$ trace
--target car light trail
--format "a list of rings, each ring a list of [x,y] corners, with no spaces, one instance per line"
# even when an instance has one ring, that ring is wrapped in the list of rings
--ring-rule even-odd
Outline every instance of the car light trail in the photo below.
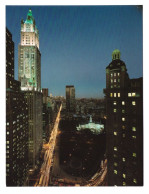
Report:
[[[60,119],[60,114],[62,107],[62,103],[59,110],[59,111],[57,115],[53,129],[51,133],[51,135],[49,139],[48,145],[49,145],[47,150],[46,151],[44,155],[44,161],[41,167],[40,173],[41,173],[39,180],[39,183],[37,183],[33,186],[48,186],[50,171],[51,165],[52,167],[52,162],[53,156],[56,140],[58,129],[58,127]]]

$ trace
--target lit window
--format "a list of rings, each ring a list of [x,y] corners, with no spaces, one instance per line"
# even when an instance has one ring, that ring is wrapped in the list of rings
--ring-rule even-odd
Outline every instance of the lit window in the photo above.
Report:
[[[127,160],[123,157],[122,160],[124,162]]]
[[[7,131],[7,135],[9,135],[9,131]]]
[[[111,83],[113,83],[113,79],[111,79]]]
[[[123,186],[126,186],[126,182],[123,182]]]
[[[114,93],[114,97],[116,97],[116,93]]]
[[[128,93],[128,97],[131,97],[131,93]]]
[[[125,113],[125,110],[123,108],[122,113]]]
[[[111,87],[112,88],[113,88],[112,84]]]
[[[114,79],[114,82],[116,82],[116,79]]]
[[[136,139],[136,136],[132,136],[133,139]]]
[[[136,183],[137,183],[137,181],[134,177],[133,182]]]
[[[125,129],[125,126],[123,124],[122,129]]]
[[[132,127],[132,131],[136,131],[136,127]]]
[[[110,93],[110,97],[113,97],[113,93]]]
[[[6,144],[9,144],[9,141],[6,141]]]
[[[122,101],[122,105],[125,105],[125,101]]]
[[[122,138],[125,138],[125,134],[121,135],[124,137]]]
[[[117,174],[117,170],[114,170],[114,174]]]
[[[133,153],[132,156],[135,157],[136,157],[136,153]]]
[[[115,137],[117,134],[117,132],[114,132]]]
[[[111,77],[113,77],[113,73],[111,73]]]
[[[114,164],[114,166],[117,166],[118,165],[115,161]]]
[[[113,112],[117,112],[117,109],[113,109]]]
[[[114,73],[114,76],[116,76],[116,73]]]
[[[132,105],[136,105],[136,102],[134,101],[132,101]]]
[[[136,95],[136,93],[132,93],[132,97],[135,97]]]
[[[118,97],[120,97],[120,93],[118,93]]]
[[[123,178],[126,178],[126,174],[123,174]]]
[[[125,121],[125,119],[126,118],[122,117],[122,121]]]
[[[9,167],[9,164],[6,164],[6,167]]]
[[[117,151],[117,147],[114,147],[114,151]]]
[[[7,127],[9,124],[9,122],[7,122]]]
[[[114,100],[113,105],[117,105],[117,102],[115,101]]]

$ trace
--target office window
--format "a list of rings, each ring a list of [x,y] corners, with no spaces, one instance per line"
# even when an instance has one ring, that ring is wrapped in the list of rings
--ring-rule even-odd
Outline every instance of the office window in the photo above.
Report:
[[[118,93],[118,97],[120,97],[120,93]]]
[[[117,109],[113,109],[113,112],[117,112]]]
[[[124,162],[127,160],[123,157],[122,160]]]
[[[133,139],[136,139],[136,136],[132,136]]]
[[[132,156],[135,157],[136,157],[136,153],[133,153]]]
[[[134,177],[133,181],[136,185],[137,181]]]
[[[115,162],[114,161],[114,165],[116,168],[118,164]]]
[[[135,106],[136,104],[136,102],[134,101],[132,101],[132,105]]]
[[[113,83],[113,79],[111,79],[111,83]]]
[[[136,93],[132,93],[132,97],[135,97],[136,95]]]
[[[114,79],[114,82],[116,82],[116,79]]]
[[[113,93],[110,93],[110,97],[113,97]]]
[[[123,178],[126,178],[126,174],[123,174]]]
[[[114,76],[116,76],[116,73],[114,73]]]
[[[122,113],[125,113],[125,110],[123,108]]]
[[[125,138],[125,133],[121,136],[124,138]]]
[[[117,102],[115,101],[114,100],[113,105],[117,105]]]
[[[111,77],[113,77],[113,73],[111,73]]]
[[[116,93],[114,93],[114,97],[116,97]]]
[[[125,105],[125,101],[122,101],[122,105]]]
[[[117,136],[117,132],[114,132],[114,135]]]
[[[117,147],[114,147],[114,151],[117,151]]]
[[[122,117],[122,121],[125,121],[125,119],[126,118]]]
[[[117,170],[114,170],[114,174],[117,174]]]
[[[136,127],[132,127],[132,131],[136,131]]]
[[[131,93],[128,93],[128,97],[131,97]]]
[[[123,186],[126,186],[126,182],[123,182]]]
[[[125,129],[125,126],[123,124],[122,129]]]

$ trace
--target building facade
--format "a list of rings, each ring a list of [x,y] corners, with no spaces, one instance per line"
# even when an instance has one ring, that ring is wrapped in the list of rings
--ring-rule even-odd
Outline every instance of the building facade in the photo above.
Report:
[[[9,186],[21,186],[26,184],[28,173],[28,109],[27,104],[24,93],[20,90],[20,82],[15,80],[14,79],[14,43],[12,40],[12,36],[8,29],[6,29],[6,185]]]
[[[33,17],[31,9],[29,9],[26,21],[21,20],[21,40],[18,49],[18,78],[21,83],[21,90],[24,91],[26,98],[28,106],[29,129],[29,138],[28,142],[29,146],[29,165],[31,170],[35,169],[39,154],[42,143],[42,129],[43,131],[42,122],[42,103],[41,82],[41,55],[39,49],[39,34],[38,30],[36,26],[34,17]]]
[[[106,96],[106,112],[107,116],[106,125],[106,131],[107,139],[106,137],[107,146],[106,151],[108,162],[108,185],[113,186],[115,185],[120,186],[128,186],[143,185],[143,78],[134,79],[130,79],[128,75],[126,66],[124,62],[120,58],[121,53],[117,49],[112,52],[112,61],[106,68],[106,89],[103,90]]]
[[[18,70],[19,74],[18,78],[21,83],[21,90],[31,90],[35,89],[36,91],[40,91],[41,89],[41,55],[39,49],[39,34],[38,30],[36,26],[34,16],[33,18],[32,13],[31,9],[30,9],[27,15],[27,18],[25,22],[22,19],[21,22],[21,41],[18,48]]]
[[[67,86],[66,87],[66,110],[69,112],[75,112],[75,89],[73,85],[69,85]]]

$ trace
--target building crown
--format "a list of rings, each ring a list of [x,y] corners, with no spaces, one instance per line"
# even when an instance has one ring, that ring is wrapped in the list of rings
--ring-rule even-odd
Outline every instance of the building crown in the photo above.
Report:
[[[121,54],[119,50],[117,49],[115,49],[112,53],[112,60],[120,59]]]
[[[32,13],[31,9],[29,9],[27,16],[27,18],[25,22],[26,23],[33,24],[34,22],[35,21],[33,16]]]

